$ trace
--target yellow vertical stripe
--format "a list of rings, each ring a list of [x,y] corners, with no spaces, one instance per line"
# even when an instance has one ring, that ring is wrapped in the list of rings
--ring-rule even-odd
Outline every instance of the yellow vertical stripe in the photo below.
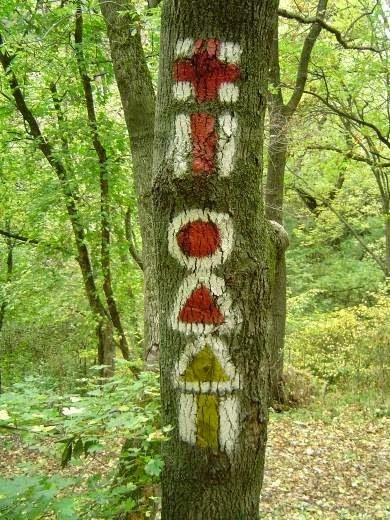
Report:
[[[219,427],[219,412],[218,407],[219,405],[217,396],[210,394],[199,394],[198,399],[197,414],[196,418],[197,432],[196,442],[198,447],[205,448],[209,448],[215,450],[219,449],[218,433]]]

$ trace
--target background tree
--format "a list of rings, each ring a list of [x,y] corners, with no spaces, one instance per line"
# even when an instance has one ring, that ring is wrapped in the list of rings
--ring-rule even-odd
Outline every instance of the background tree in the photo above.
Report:
[[[117,85],[121,98],[123,110],[130,142],[134,178],[137,197],[139,222],[142,241],[142,267],[144,279],[144,327],[145,335],[144,340],[145,358],[152,362],[158,357],[159,345],[159,332],[154,261],[155,253],[151,230],[152,224],[152,210],[151,189],[154,131],[155,97],[154,89],[143,46],[141,40],[141,15],[142,9],[138,9],[127,1],[109,2],[101,0],[100,5],[107,27],[111,53]]]
[[[289,141],[294,130],[300,132],[304,130],[292,124],[292,120],[296,113],[305,91],[307,81],[312,82],[317,75],[320,66],[311,63],[313,51],[321,30],[325,29],[328,38],[334,36],[343,49],[353,49],[364,54],[368,51],[377,54],[383,42],[375,41],[373,45],[356,44],[351,37],[351,32],[359,21],[369,25],[372,15],[376,16],[380,8],[377,2],[371,10],[362,9],[363,13],[358,14],[347,30],[345,36],[336,28],[325,21],[327,17],[327,1],[318,1],[316,8],[316,14],[312,17],[294,13],[283,8],[279,9],[279,20],[292,19],[310,27],[304,40],[298,61],[298,66],[294,64],[287,69],[288,73],[285,78],[281,78],[279,46],[283,45],[283,32],[277,31],[278,36],[274,40],[273,55],[271,69],[271,82],[269,112],[269,140],[267,178],[265,194],[267,215],[269,219],[283,224],[283,201],[285,186],[285,170],[288,163],[288,155]],[[279,252],[277,258],[277,273],[273,296],[273,315],[272,350],[274,358],[272,364],[275,368],[271,382],[273,400],[283,402],[283,387],[282,383],[284,343],[286,314],[286,274],[285,253],[283,247]],[[291,50],[291,34],[289,30],[284,29]],[[287,95],[289,101],[283,101]]]

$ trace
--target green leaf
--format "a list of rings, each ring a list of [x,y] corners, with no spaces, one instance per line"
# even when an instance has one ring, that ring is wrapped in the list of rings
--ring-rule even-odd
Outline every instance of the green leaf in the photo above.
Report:
[[[83,442],[81,438],[78,438],[76,442],[74,443],[73,448],[73,457],[78,458],[84,451],[83,446]]]
[[[66,444],[64,449],[62,453],[61,460],[61,467],[64,468],[68,464],[71,459],[72,455],[73,445],[72,441],[71,441]]]
[[[144,469],[146,474],[157,477],[159,476],[162,470],[164,463],[161,458],[153,458],[145,465]]]

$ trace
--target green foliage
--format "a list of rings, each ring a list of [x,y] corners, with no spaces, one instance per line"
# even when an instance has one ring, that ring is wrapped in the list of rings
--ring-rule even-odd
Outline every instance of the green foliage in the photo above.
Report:
[[[371,297],[376,303],[369,305],[364,303],[352,307],[318,315],[303,323],[302,327],[287,336],[287,357],[294,366],[307,370],[316,376],[333,385],[346,386],[354,385],[366,388],[377,388],[384,391],[389,383],[388,365],[390,338],[390,329],[388,317],[390,312],[390,302],[386,296],[378,294]]]
[[[29,244],[13,239],[13,263],[11,277],[7,276],[7,251],[5,237],[0,237],[0,305],[6,304],[3,329],[0,336],[0,355],[3,385],[7,385],[31,372],[49,373],[70,385],[96,361],[97,351],[94,320],[88,305],[62,190],[56,175],[28,133],[15,107],[5,75],[0,72],[0,88],[4,94],[0,112],[0,230],[8,226],[13,232],[39,242]],[[74,45],[75,2],[36,2],[18,0],[2,2],[0,9],[0,31],[8,53],[17,52],[12,64],[29,106],[39,123],[55,154],[66,167],[70,185],[75,195],[100,296],[104,299],[102,289],[99,168],[98,160],[92,144],[81,80],[77,68]],[[84,39],[83,48],[88,73],[91,78],[99,133],[107,152],[111,215],[111,266],[114,292],[130,347],[138,355],[142,349],[142,274],[130,257],[124,230],[124,215],[130,207],[137,247],[141,249],[137,224],[137,211],[126,125],[121,115],[121,106],[110,59],[105,25],[96,0],[82,2],[84,17]],[[156,28],[156,14],[153,10],[142,24],[145,42],[149,42]],[[59,122],[51,90],[53,83],[57,90],[63,117]],[[146,14],[144,3],[139,2],[143,21]]]
[[[21,476],[11,480],[0,479],[0,513],[5,520],[11,520],[23,518],[34,520],[45,518],[48,513],[55,513],[57,517],[63,520],[71,520],[77,518],[77,514],[75,510],[73,501],[71,497],[61,497],[61,493],[68,491],[71,492],[71,487],[75,484],[74,479],[67,479],[60,477],[49,477],[45,476],[37,477],[33,477]]]
[[[123,363],[116,376],[103,384],[98,378],[80,379],[72,394],[57,393],[52,381],[31,377],[15,385],[0,397],[0,430],[7,432],[10,428],[21,435],[24,443],[30,446],[40,445],[43,450],[60,460],[62,468],[72,465],[84,465],[88,478],[82,479],[78,477],[66,478],[60,474],[37,476],[37,468],[29,467],[21,468],[24,474],[15,479],[0,479],[0,510],[6,519],[15,520],[24,517],[35,519],[42,518],[44,514],[57,514],[59,518],[114,518],[120,511],[146,512],[153,507],[153,492],[162,468],[160,446],[169,432],[169,428],[159,429],[159,392],[157,375],[152,372],[143,372],[135,381],[128,372],[127,363]],[[111,451],[121,453],[119,469],[115,467],[109,471],[90,473],[88,469],[88,461]]]

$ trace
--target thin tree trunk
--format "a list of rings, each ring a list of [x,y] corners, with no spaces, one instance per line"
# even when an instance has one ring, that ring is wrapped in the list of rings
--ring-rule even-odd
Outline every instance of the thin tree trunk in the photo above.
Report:
[[[159,84],[155,138],[153,201],[159,296],[162,410],[164,423],[175,426],[170,440],[164,447],[165,465],[162,480],[162,520],[253,520],[259,518],[259,499],[263,472],[267,422],[269,364],[267,338],[269,326],[271,277],[274,267],[270,228],[264,214],[261,187],[263,130],[272,24],[277,8],[277,1],[235,0],[209,2],[205,0],[166,0],[163,9]]]
[[[7,237],[6,241],[7,247],[6,270],[5,285],[9,284],[12,278],[14,262],[13,261],[13,253],[14,245],[11,239]],[[3,328],[6,310],[8,303],[7,297],[8,296],[4,295],[1,303],[0,310],[0,335]],[[2,378],[1,365],[0,368],[0,395],[2,391]],[[7,231],[9,231],[9,225],[7,225]]]
[[[85,232],[80,217],[77,204],[77,198],[71,186],[68,172],[64,164],[55,152],[51,144],[42,133],[36,118],[29,108],[26,102],[17,78],[11,67],[12,57],[0,50],[0,60],[6,75],[16,106],[38,147],[58,178],[64,199],[69,219],[72,227],[77,253],[77,261],[81,270],[85,292],[93,315],[97,324],[96,330],[98,342],[98,348],[103,354],[106,350],[108,354],[104,356],[111,366],[103,371],[103,375],[110,374],[113,370],[113,361],[111,341],[109,337],[110,329],[106,322],[110,320],[109,314],[102,303],[97,290],[94,274],[86,241]]]
[[[269,112],[269,142],[267,176],[265,194],[266,214],[269,219],[283,226],[283,214],[284,180],[288,148],[288,125],[300,102],[306,84],[310,59],[315,43],[321,31],[321,24],[313,23],[303,45],[298,66],[295,83],[292,94],[288,102],[284,104],[281,86],[278,37],[278,20],[276,16],[276,28],[273,41],[270,71],[270,78],[273,88],[273,92],[269,94],[270,103]],[[286,270],[285,247],[276,251],[275,282],[272,292],[272,323],[270,333],[270,353],[271,361],[270,384],[270,399],[272,403],[284,402],[283,380],[284,344],[286,321]],[[327,5],[327,0],[318,0],[316,14],[319,19],[323,18]]]
[[[11,241],[12,240],[8,239],[6,240],[7,246],[6,272],[6,284],[10,284],[11,279],[13,271],[13,250],[14,246]],[[6,309],[8,304],[7,298],[5,296],[1,302],[0,313],[0,334],[3,328]]]
[[[276,94],[270,95],[269,108],[269,129],[270,139],[268,153],[268,161],[265,194],[266,214],[268,219],[283,225],[284,178],[287,156],[287,122],[280,90]],[[286,270],[285,249],[277,247],[275,261],[275,282],[272,289],[272,325],[269,339],[270,357],[270,399],[272,404],[284,402],[284,394],[282,381],[284,361],[284,348],[286,321]],[[272,67],[280,67],[275,62],[278,51],[277,34],[276,34],[273,47],[273,55],[271,69],[271,76],[274,80],[279,75],[279,71],[273,71]]]
[[[383,207],[384,227],[385,249],[384,261],[385,273],[385,277],[389,282],[390,274],[390,218],[389,203],[388,199],[383,202]]]
[[[113,324],[119,336],[119,345],[124,359],[130,359],[130,352],[125,333],[123,328],[119,311],[112,287],[111,262],[110,253],[111,231],[111,223],[110,218],[111,212],[110,203],[108,157],[106,150],[102,143],[99,133],[97,121],[91,81],[88,74],[84,57],[83,44],[83,17],[81,4],[78,0],[77,4],[75,28],[75,46],[77,63],[80,77],[82,81],[83,88],[86,107],[93,145],[98,159],[99,166],[100,198],[101,244],[101,262],[103,277],[103,289],[106,299],[108,310]],[[109,352],[111,350],[111,345],[107,344]]]
[[[132,18],[132,7],[127,0],[119,0],[112,2],[105,0],[100,0],[101,10],[107,25],[108,34],[115,76],[120,94],[130,141],[133,171],[138,207],[138,213],[142,242],[142,260],[144,280],[144,343],[145,357],[149,361],[157,356],[159,349],[159,338],[156,281],[154,275],[155,271],[154,262],[155,256],[152,227],[152,211],[151,188],[153,153],[155,97],[151,76],[148,69],[141,41],[139,30]]]

